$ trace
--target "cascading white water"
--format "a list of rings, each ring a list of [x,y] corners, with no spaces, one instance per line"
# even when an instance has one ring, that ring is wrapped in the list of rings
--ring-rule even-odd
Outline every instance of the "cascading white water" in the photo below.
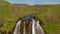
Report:
[[[32,26],[32,34],[45,34],[42,28],[39,23],[40,22],[33,19]],[[37,30],[39,32],[36,32],[36,28]]]
[[[17,30],[21,28],[20,27],[21,20],[19,20],[16,25],[14,32],[14,34],[20,34],[20,30]]]
[[[45,34],[43,29],[42,28],[39,23],[39,19],[37,22],[35,19],[32,19],[32,22],[29,23],[32,23],[32,34]],[[21,20],[19,20],[16,25],[14,32],[14,34],[21,34],[20,31],[20,26]],[[25,25],[26,22],[24,22],[23,33],[24,34],[26,34]]]
[[[37,30],[40,31],[41,34],[45,34],[43,29],[42,28],[39,23],[39,21],[35,22],[37,23]]]
[[[24,24],[23,34],[25,34],[25,21]]]
[[[35,25],[34,27],[35,23],[35,20],[33,18],[32,25],[32,34],[35,34]]]

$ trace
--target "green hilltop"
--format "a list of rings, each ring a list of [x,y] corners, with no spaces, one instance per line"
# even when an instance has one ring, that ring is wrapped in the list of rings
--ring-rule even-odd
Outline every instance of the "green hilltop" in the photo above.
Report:
[[[13,31],[11,30],[13,29],[15,25],[17,20],[22,17],[28,15],[32,14],[36,14],[36,17],[40,19],[42,22],[43,20],[43,25],[42,26],[44,30],[45,30],[47,34],[60,34],[60,5],[59,4],[53,5],[38,5],[32,6],[19,4],[12,4],[8,2],[4,1],[0,1],[0,23],[2,23],[4,25],[0,27],[0,30],[8,32],[5,34],[8,34],[9,31]]]

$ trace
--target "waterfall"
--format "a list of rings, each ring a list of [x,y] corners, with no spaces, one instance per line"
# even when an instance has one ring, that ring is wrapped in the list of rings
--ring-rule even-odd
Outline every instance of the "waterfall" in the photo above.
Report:
[[[35,23],[35,20],[33,18],[32,22],[33,20],[32,25],[32,34],[35,34],[35,25],[34,27]]]
[[[39,23],[39,21],[35,22],[37,23],[37,30],[40,31],[41,34],[45,34],[43,29],[42,28]]]
[[[40,22],[33,19],[32,22],[32,34],[45,34],[43,29],[42,28],[39,23]],[[37,29],[37,33],[36,31]]]
[[[25,34],[25,21],[24,24],[23,34]]]
[[[20,27],[21,20],[19,20],[16,25],[14,32],[14,34],[18,34],[16,33],[20,34],[20,30],[17,30],[21,28]]]
[[[32,17],[29,16],[24,18],[23,19],[18,21],[15,28],[14,33],[15,34],[21,34],[20,29],[20,23],[23,23],[21,22],[26,20],[27,19],[31,21],[28,23],[32,24],[32,32],[31,30],[32,34],[45,34],[44,31],[39,23],[39,20],[37,20]],[[28,26],[27,24],[28,27],[27,27],[26,26],[26,21],[25,23],[24,21],[23,26],[24,26],[22,30],[24,31],[21,33],[25,34],[27,34],[25,33],[30,34],[28,33],[27,32],[27,29],[25,29],[29,27],[29,24]]]

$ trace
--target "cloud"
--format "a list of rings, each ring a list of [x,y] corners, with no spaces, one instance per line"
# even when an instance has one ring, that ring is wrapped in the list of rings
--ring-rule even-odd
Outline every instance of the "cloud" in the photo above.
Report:
[[[45,1],[40,4],[59,4],[57,2],[53,2],[48,0],[49,1]]]
[[[30,3],[27,4],[30,6],[34,6],[36,4]]]

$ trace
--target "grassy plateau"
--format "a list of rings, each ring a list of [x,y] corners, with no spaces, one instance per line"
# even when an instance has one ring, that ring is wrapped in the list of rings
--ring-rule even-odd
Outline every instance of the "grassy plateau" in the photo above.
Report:
[[[60,34],[60,4],[50,5],[38,5],[32,6],[20,4],[12,4],[6,1],[0,0],[0,23],[2,23],[4,25],[0,27],[1,32],[2,31],[6,31],[6,34],[8,34],[9,31],[13,31],[12,30],[15,25],[17,20],[22,17],[27,15],[34,14],[35,13],[37,18],[39,18],[42,22],[43,20],[43,25],[42,26],[44,30],[45,30],[47,34]]]

